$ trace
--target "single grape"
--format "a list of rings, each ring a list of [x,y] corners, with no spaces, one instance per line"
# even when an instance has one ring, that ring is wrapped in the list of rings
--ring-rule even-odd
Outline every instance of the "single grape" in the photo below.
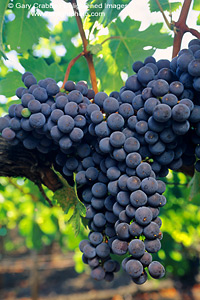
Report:
[[[97,255],[101,258],[105,258],[109,256],[110,252],[110,248],[108,244],[104,242],[100,243],[96,248],[96,251]]]
[[[133,91],[134,92],[140,89],[141,88],[141,84],[139,80],[137,79],[139,79],[138,76],[134,75],[131,76],[127,79],[125,83],[125,87],[129,90]]]
[[[126,183],[126,185],[129,191],[135,191],[139,189],[141,184],[141,180],[136,176],[133,176],[129,177]]]
[[[153,261],[153,263],[152,261],[148,267],[149,273],[151,276],[152,277],[156,279],[158,279],[162,278],[165,274],[165,270],[163,266],[158,262],[157,261]]]
[[[159,239],[157,238],[153,240],[148,240],[147,238],[144,242],[145,246],[145,249],[150,253],[157,253],[161,248],[161,244]]]
[[[132,222],[129,226],[129,233],[134,237],[140,237],[138,236],[142,235],[143,229],[143,227],[136,222]]]
[[[137,167],[140,163],[142,159],[140,154],[136,152],[131,152],[133,153],[129,153],[126,158],[126,163],[128,167],[133,168]]]
[[[140,207],[136,210],[135,214],[135,218],[137,223],[141,225],[145,225],[149,224],[152,220],[152,214],[151,210],[147,207]]]
[[[119,114],[114,113],[110,115],[109,116],[107,120],[107,123],[110,129],[115,130],[113,131],[117,130],[120,130],[124,125],[124,118]]]
[[[122,241],[118,239],[115,239],[112,244],[112,249],[113,253],[119,255],[123,255],[127,253],[128,249],[128,243],[126,241]]]
[[[145,283],[146,282],[148,277],[147,278],[147,274],[145,270],[140,276],[136,278],[132,277],[133,282],[137,284],[137,285],[141,285]]]
[[[74,127],[74,121],[72,117],[67,115],[65,115],[61,116],[58,120],[58,124],[57,124],[60,131],[64,133],[68,133],[71,132]]]
[[[126,264],[125,269],[126,267],[126,272],[133,278],[137,278],[142,275],[143,269],[143,267],[140,261],[134,259],[130,259]]]
[[[117,225],[115,231],[116,229],[116,234],[120,240],[128,240],[130,236],[129,229],[129,225],[126,223],[121,223]]]
[[[92,245],[96,246],[103,242],[103,235],[99,232],[92,232],[89,236],[89,240]]]
[[[138,75],[138,79],[142,84],[146,84],[150,81],[154,79],[155,74],[152,68],[144,66],[145,67],[140,68],[137,75]]]
[[[96,280],[99,281],[103,280],[105,278],[106,274],[103,268],[101,267],[96,267],[98,268],[94,268],[91,272],[91,277]]]
[[[124,191],[120,191],[117,195],[117,202],[122,206],[127,206],[130,202],[130,197],[128,192]]]
[[[110,136],[110,140],[109,140],[111,145],[116,148],[123,146],[124,143],[126,138],[125,139],[125,135],[122,132],[118,131],[113,132]]]
[[[145,252],[141,258],[139,259],[143,266],[145,267],[149,266],[149,265],[152,261],[152,255],[150,253],[146,252]]]

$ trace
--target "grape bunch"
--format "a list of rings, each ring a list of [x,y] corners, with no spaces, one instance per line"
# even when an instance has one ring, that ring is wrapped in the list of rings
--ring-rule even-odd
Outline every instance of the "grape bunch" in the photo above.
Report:
[[[171,62],[164,59],[157,61],[151,56],[142,61],[134,62],[132,68],[135,74],[131,75],[119,91],[113,91],[109,95],[104,92],[94,93],[83,80],[76,84],[68,80],[62,93],[54,80],[49,78],[37,82],[36,78],[29,72],[24,73],[22,77],[25,87],[17,88],[16,95],[21,99],[21,103],[11,105],[6,116],[0,118],[0,130],[2,137],[15,146],[20,143],[28,150],[35,150],[44,155],[55,153],[55,165],[67,180],[73,179],[74,173],[79,197],[86,207],[86,218],[90,231],[87,240],[83,240],[80,244],[80,250],[83,254],[83,262],[89,265],[91,269],[91,275],[93,279],[112,281],[115,273],[120,270],[120,263],[113,257],[127,255],[122,261],[122,267],[136,284],[143,284],[147,279],[147,270],[151,277],[156,279],[164,277],[165,268],[157,261],[153,261],[152,254],[158,252],[161,247],[162,234],[160,228],[162,223],[159,217],[160,208],[166,204],[165,191],[165,184],[159,179],[168,175],[169,169],[177,171],[183,166],[190,166],[195,165],[196,170],[200,171],[200,59],[200,40],[196,39],[189,42],[189,48],[181,50],[178,55]]]

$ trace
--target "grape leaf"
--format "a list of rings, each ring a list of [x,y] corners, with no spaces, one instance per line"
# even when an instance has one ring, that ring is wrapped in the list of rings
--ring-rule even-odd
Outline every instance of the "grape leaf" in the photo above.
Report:
[[[195,10],[200,11],[200,4],[199,0],[194,0],[193,5],[193,10]]]
[[[168,12],[172,12],[177,10],[181,4],[181,2],[174,2],[172,3],[167,0],[159,0],[159,2],[164,12],[166,9]],[[149,5],[151,13],[152,12],[159,12],[160,10],[155,0],[149,0]]]
[[[105,3],[103,13],[104,11],[104,16],[102,22],[105,28],[113,19],[117,18],[117,17],[122,10],[132,1],[128,0],[125,0],[117,1],[117,4],[115,0],[109,0]]]
[[[64,75],[61,69],[56,62],[50,65],[49,66],[43,58],[35,58],[31,56],[27,59],[21,59],[20,62],[25,69],[25,70],[33,73],[37,80],[46,79],[44,78],[51,77],[58,82],[63,80]]]
[[[6,78],[1,80],[0,83],[0,95],[5,95],[7,97],[11,97],[15,95],[15,92],[18,87],[23,86],[24,86],[23,82],[21,80],[21,76],[22,76],[20,72],[14,71],[13,72],[9,72],[6,76]]]
[[[141,22],[130,19],[128,16],[123,22],[118,18],[116,22],[109,25],[109,30],[110,36],[117,36],[119,39],[111,39],[109,42],[111,51],[114,58],[119,69],[129,73],[131,70],[132,63],[137,60],[143,60],[146,56],[151,55],[159,48],[162,49],[166,48],[172,45],[173,40],[172,37],[165,33],[161,33],[161,31],[163,24],[159,23],[151,25],[144,31],[139,31],[140,26]],[[147,50],[143,50],[148,46]]]
[[[104,91],[109,94],[110,92],[115,90],[119,92],[119,88],[123,85],[123,82],[120,75],[120,71],[121,71],[115,61],[109,48],[109,46],[106,50],[104,46],[103,50],[103,54],[104,54],[103,58],[101,57],[94,57],[95,68],[97,75],[98,78],[101,78],[100,87],[99,91]]]
[[[12,21],[7,23],[5,27],[6,37],[6,41],[12,50],[16,50],[18,52],[22,52],[32,48],[33,44],[37,44],[40,37],[49,38],[49,32],[47,26],[47,21],[43,18],[39,16],[31,16],[27,17],[28,12],[29,12],[28,8],[19,8],[13,7],[13,11],[15,15],[15,19]],[[18,3],[25,4],[25,0],[19,0]]]
[[[100,44],[90,45],[90,43],[87,47],[87,50],[91,52],[91,53],[95,55],[102,50],[102,45]]]
[[[69,46],[69,44],[72,44],[71,39],[76,36],[79,32],[76,20],[74,17],[69,17],[67,21],[62,22],[62,30],[59,35],[62,42],[66,47],[67,49]]]
[[[88,11],[87,14],[89,15],[89,19],[93,26],[96,20],[97,21],[105,27],[116,18],[119,14],[131,1],[129,0],[118,0],[116,4],[116,0],[109,0],[105,2],[107,3],[103,3],[102,0],[88,0],[87,3],[88,7]]]
[[[63,185],[63,187],[55,192],[53,198],[62,207],[63,211],[67,214],[73,211],[71,216],[68,222],[71,223],[76,235],[79,233],[80,229],[80,225],[81,217],[85,217],[86,213],[86,209],[84,205],[79,199],[77,193],[76,184],[74,187],[70,186],[66,180],[57,172],[56,173]]]
[[[30,4],[32,9],[34,6],[36,11],[38,9],[44,12],[47,11],[53,11],[52,1],[50,0],[36,0],[38,1],[33,0],[29,0],[27,1],[23,0],[23,3]]]
[[[197,25],[200,25],[200,15],[199,13],[197,20]]]
[[[8,4],[10,1],[8,0],[1,0],[0,3],[0,55],[2,55],[6,60],[6,55],[4,51],[3,44],[3,36],[2,38],[3,32],[3,27],[5,12],[7,10]]]
[[[196,198],[197,194],[199,196],[198,199],[200,196],[200,174],[199,172],[195,172],[195,173],[190,182],[189,185],[191,188],[189,198],[190,201],[193,201],[194,196]]]

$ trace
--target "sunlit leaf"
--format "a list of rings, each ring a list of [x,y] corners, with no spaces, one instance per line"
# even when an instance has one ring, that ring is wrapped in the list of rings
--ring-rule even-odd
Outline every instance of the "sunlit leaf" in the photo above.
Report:
[[[180,7],[181,3],[182,2],[171,2],[167,0],[159,0],[159,2],[164,12],[166,9],[168,12],[172,12],[177,10]],[[152,12],[156,12],[160,11],[160,10],[155,0],[149,0],[149,5],[151,13]]]
[[[200,15],[199,13],[197,20],[197,25],[200,25]]]
[[[196,198],[197,196],[200,200],[200,174],[199,172],[195,172],[194,176],[193,177],[190,182],[189,186],[191,187],[189,198],[189,200],[193,202],[194,197]]]
[[[200,4],[199,0],[194,0],[193,5],[193,9],[199,11],[200,11]]]
[[[119,14],[131,1],[129,0],[118,0],[116,4],[116,0],[109,0],[104,3],[102,0],[89,0],[87,1],[88,9],[89,21],[90,21],[92,25],[97,21],[105,27],[116,18]]]
[[[5,95],[7,97],[11,97],[15,95],[15,92],[18,87],[23,86],[24,86],[23,82],[21,80],[21,76],[22,76],[20,72],[14,71],[13,72],[9,72],[6,77],[7,78],[2,79],[0,85],[0,95]]]
[[[2,55],[5,59],[6,57],[6,55],[4,51],[3,42],[3,36],[2,38],[3,32],[3,26],[5,13],[7,9],[8,5],[8,3],[11,1],[9,0],[1,0],[0,3],[0,56]]]
[[[131,72],[131,67],[134,61],[139,60],[144,60],[145,57],[154,53],[157,48],[164,49],[172,45],[173,39],[169,35],[165,33],[161,33],[162,23],[158,23],[150,26],[144,31],[139,31],[141,23],[138,21],[133,20],[128,17],[122,22],[119,18],[115,23],[113,23],[109,26],[109,30],[110,36],[117,36],[117,39],[111,39],[109,42],[112,55],[119,69],[127,72]]]
[[[5,27],[6,38],[6,42],[10,47],[13,50],[20,52],[26,51],[32,48],[33,44],[37,44],[40,37],[49,38],[49,31],[47,27],[47,21],[43,18],[39,16],[32,16],[26,17],[29,11],[26,7],[22,9],[14,7],[13,11],[15,15],[15,19],[12,21],[7,23]],[[24,0],[19,0],[18,4],[25,4]]]
[[[48,77],[52,77],[54,80],[58,81],[63,80],[64,76],[63,71],[62,73],[61,69],[57,63],[54,63],[50,65],[49,66],[43,58],[35,58],[31,56],[27,59],[21,59],[20,62],[25,69],[25,70],[33,73],[33,74],[36,78],[38,80],[44,79]]]

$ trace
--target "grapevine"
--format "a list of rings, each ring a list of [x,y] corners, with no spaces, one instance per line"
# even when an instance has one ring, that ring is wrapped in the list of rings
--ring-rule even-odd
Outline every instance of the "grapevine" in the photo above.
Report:
[[[75,181],[78,187],[78,193],[87,210],[86,217],[90,229],[89,240],[83,240],[80,244],[80,249],[83,253],[83,261],[91,267],[91,275],[93,279],[111,281],[114,277],[114,273],[120,270],[119,262],[111,258],[111,254],[128,255],[122,262],[122,266],[136,284],[143,284],[147,279],[146,267],[153,278],[162,278],[165,273],[164,267],[157,261],[152,261],[151,254],[160,251],[162,235],[160,229],[162,220],[158,217],[160,208],[166,204],[166,198],[162,195],[165,190],[165,184],[157,178],[167,176],[169,168],[173,170],[178,170],[184,165],[189,166],[195,164],[196,171],[200,171],[200,159],[199,145],[200,107],[198,103],[198,98],[200,74],[200,40],[194,39],[189,44],[189,48],[180,51],[178,55],[172,61],[164,60],[157,61],[151,56],[146,58],[144,62],[138,61],[133,63],[133,70],[136,74],[129,77],[120,91],[113,91],[109,96],[103,92],[96,93],[83,81],[76,83],[69,81],[64,84],[65,92],[59,92],[59,87],[52,78],[47,78],[38,82],[31,72],[23,73],[22,80],[27,88],[19,87],[15,93],[21,100],[21,104],[14,104],[9,107],[8,115],[0,118],[0,129],[3,137],[14,146],[20,143],[28,150],[36,150],[45,155],[56,150],[55,164],[57,168],[61,167],[63,176],[67,178],[76,174]]]
[[[79,246],[83,262],[91,267],[91,278],[98,280],[113,281],[115,273],[122,269],[129,274],[133,282],[139,285],[146,283],[148,273],[152,278],[159,279],[165,275],[165,268],[160,262],[153,260],[152,255],[161,249],[162,233],[160,229],[162,224],[159,214],[161,208],[165,205],[167,200],[163,194],[166,188],[163,180],[168,174],[169,170],[178,171],[186,167],[195,167],[196,172],[200,172],[200,40],[197,32],[192,32],[198,37],[190,41],[187,49],[177,50],[180,45],[180,36],[175,39],[174,56],[172,60],[162,59],[156,61],[153,56],[146,57],[144,61],[134,61],[132,67],[133,73],[119,90],[112,91],[109,95],[105,91],[98,92],[95,70],[92,55],[87,49],[88,44],[82,27],[81,18],[76,16],[83,43],[83,51],[70,62],[61,89],[52,77],[37,81],[35,75],[28,71],[21,76],[25,87],[19,87],[16,91],[16,95],[22,103],[10,105],[7,115],[0,118],[0,134],[13,147],[19,146],[23,149],[35,152],[43,161],[52,158],[54,168],[69,182],[76,186],[78,197],[86,209],[85,219],[90,231],[87,240],[82,240]],[[70,70],[82,55],[87,59],[93,88],[89,88],[89,84],[83,80],[76,83],[70,80]],[[174,25],[181,30],[183,17]],[[124,256],[121,265],[116,257]],[[181,39],[184,33],[191,30],[185,28],[181,33]],[[73,5],[77,1],[71,1]]]

